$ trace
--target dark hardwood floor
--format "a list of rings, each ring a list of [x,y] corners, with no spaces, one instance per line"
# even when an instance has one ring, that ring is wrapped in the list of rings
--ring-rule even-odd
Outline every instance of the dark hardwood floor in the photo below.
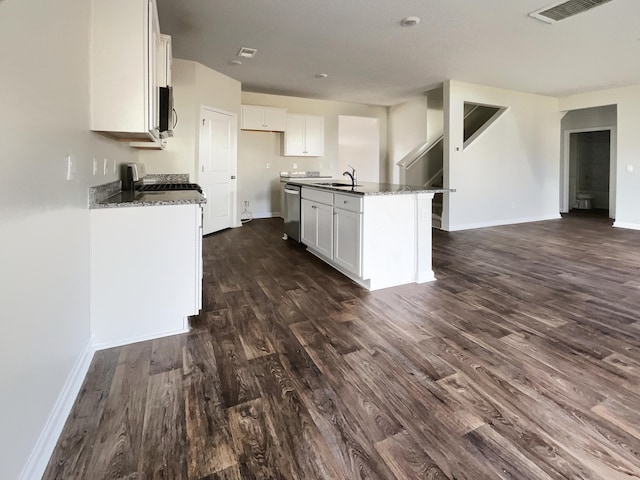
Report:
[[[44,479],[408,479],[574,479],[607,480],[640,478],[640,232],[611,228],[608,218],[580,214],[558,220],[453,233],[434,231],[434,266],[437,282],[367,292],[300,248],[281,240],[282,220],[256,220],[240,228],[205,237],[204,309],[188,334],[98,352],[46,472]]]

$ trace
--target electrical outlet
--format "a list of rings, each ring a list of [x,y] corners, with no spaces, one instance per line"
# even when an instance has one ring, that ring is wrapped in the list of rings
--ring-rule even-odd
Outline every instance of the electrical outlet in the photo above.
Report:
[[[75,167],[71,155],[66,156],[66,180],[70,180],[74,179],[75,171]]]
[[[94,177],[97,173],[97,170],[98,166],[96,158],[93,158],[92,163],[92,170]]]
[[[293,163],[293,169],[296,170],[297,170],[298,167],[297,163]]]
[[[267,162],[266,167],[268,169],[272,168],[271,167],[271,163]]]
[[[105,175],[106,176],[108,172],[108,160],[109,159],[105,158],[103,160],[103,175]]]

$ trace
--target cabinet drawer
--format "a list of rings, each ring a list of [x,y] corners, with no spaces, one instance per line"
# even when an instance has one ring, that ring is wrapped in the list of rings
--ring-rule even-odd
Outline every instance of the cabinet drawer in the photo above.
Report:
[[[360,196],[339,194],[337,192],[334,196],[334,207],[354,212],[362,213],[363,205],[363,198]]]
[[[311,188],[306,188],[302,187],[302,198],[303,198],[322,203],[329,205],[333,205],[333,193],[328,191]]]

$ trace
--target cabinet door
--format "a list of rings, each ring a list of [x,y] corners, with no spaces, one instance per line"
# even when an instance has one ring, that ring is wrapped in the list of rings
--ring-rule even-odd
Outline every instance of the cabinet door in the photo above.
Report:
[[[333,260],[346,270],[360,277],[361,275],[361,244],[362,214],[346,210],[334,208],[334,255]]]
[[[333,256],[333,207],[328,205],[320,204],[316,204],[317,220],[317,239],[316,248],[317,252],[325,256],[330,260]]]
[[[195,308],[194,315],[198,315],[202,307],[202,293],[203,271],[202,245],[203,237],[203,208],[201,204],[195,209],[196,221],[196,237],[195,260],[196,267],[195,269],[196,273],[195,304],[194,302]]]
[[[248,130],[265,130],[264,121],[264,108],[257,106],[244,106],[244,104],[241,108],[241,128]]]
[[[162,87],[172,85],[171,75],[172,61],[172,55],[171,36],[162,34],[160,36],[160,48],[157,59],[157,69],[159,77],[158,85]]]
[[[305,146],[304,138],[305,136],[305,116],[297,114],[286,114],[286,127],[284,135],[284,156],[304,156]]]
[[[315,249],[317,245],[317,203],[305,199],[301,199],[301,242],[307,246]]]
[[[324,118],[320,116],[309,116],[311,115],[305,117],[305,145],[304,156],[324,156]]]
[[[286,121],[286,110],[281,108],[276,108],[264,107],[264,121],[265,129],[271,131],[285,131]]]

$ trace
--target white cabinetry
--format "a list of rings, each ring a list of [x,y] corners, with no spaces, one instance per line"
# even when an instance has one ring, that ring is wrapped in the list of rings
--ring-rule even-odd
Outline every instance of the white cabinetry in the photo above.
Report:
[[[241,108],[241,129],[246,130],[271,131],[285,131],[286,119],[286,109],[282,108],[242,105]]]
[[[308,248],[325,257],[332,258],[333,252],[333,194],[330,192],[302,188],[301,213],[301,240]]]
[[[93,0],[92,7],[91,66],[91,129],[124,139],[159,143],[158,87],[166,85],[171,76],[166,74],[171,62],[164,58],[163,69],[158,67],[158,57],[163,50],[155,0]]]
[[[286,114],[286,128],[284,136],[284,156],[324,156],[324,118],[320,116],[296,114]]]
[[[414,282],[421,283],[434,280],[431,257],[431,205],[433,193],[407,193],[388,195],[366,195],[335,193],[322,188],[302,187],[302,241],[310,251],[367,289],[374,290]]]
[[[202,210],[199,204],[95,209],[90,210],[90,259],[91,335],[95,348],[105,348],[188,331],[188,317],[199,313],[202,296]]]
[[[359,277],[362,273],[361,265],[362,249],[362,198],[351,195],[334,194],[334,220],[333,233],[334,231],[333,258],[334,262],[341,267],[351,273]]]
[[[158,80],[157,82],[158,86],[171,86],[172,84],[171,74],[172,66],[172,43],[171,36],[162,34],[160,35],[159,50],[156,59]]]

